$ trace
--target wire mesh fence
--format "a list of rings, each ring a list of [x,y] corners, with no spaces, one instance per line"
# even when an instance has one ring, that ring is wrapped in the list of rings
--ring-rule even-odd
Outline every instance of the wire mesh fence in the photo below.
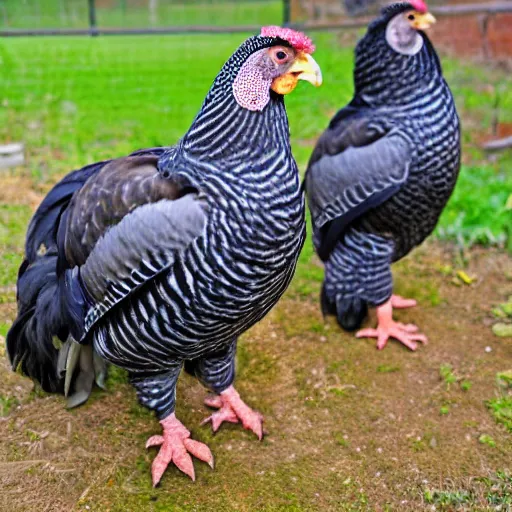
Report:
[[[212,27],[234,27],[248,25],[280,24],[284,21],[283,17],[286,12],[286,2],[279,0],[182,0],[175,1],[162,0],[1,0],[0,5],[0,28],[4,30],[30,31],[45,30],[115,30],[145,29],[149,31],[156,29],[193,26]]]
[[[330,115],[351,98],[354,44],[380,2],[343,0],[314,0],[310,1],[254,0],[229,1],[213,0],[94,0],[97,30],[164,29],[175,26],[186,33],[172,35],[124,36],[113,38],[68,37],[64,38],[0,38],[0,143],[25,142],[28,159],[26,168],[30,175],[45,182],[73,167],[98,159],[129,152],[139,147],[173,143],[184,133],[197,111],[212,80],[224,62],[245,37],[255,31],[258,25],[283,23],[288,12],[292,26],[304,23],[306,29],[325,27],[334,29],[330,32],[311,31],[318,48],[317,55],[326,77],[321,92],[304,90],[287,98],[295,153],[302,166],[307,161],[312,143],[324,127]],[[491,62],[506,61],[512,57],[510,14],[484,10],[506,5],[512,9],[512,2],[488,2],[475,14],[441,15],[432,32],[433,40],[441,51],[446,72],[460,108],[465,111],[466,138],[476,145],[490,137],[506,135],[512,124],[511,78],[509,71],[486,67]],[[87,33],[90,22],[90,0],[0,0],[0,30],[80,29]],[[187,34],[192,27],[206,27],[222,32],[237,31],[243,33]],[[453,6],[436,4],[434,10]]]

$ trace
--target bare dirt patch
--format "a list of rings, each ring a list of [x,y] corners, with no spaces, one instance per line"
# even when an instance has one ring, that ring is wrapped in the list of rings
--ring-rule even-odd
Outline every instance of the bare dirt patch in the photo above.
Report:
[[[456,284],[448,266],[453,265],[452,252],[429,243],[396,268],[397,292],[417,297],[422,305],[414,310],[400,312],[401,320],[417,322],[429,335],[430,345],[412,354],[393,342],[382,352],[377,352],[372,341],[362,341],[340,331],[332,319],[322,320],[315,295],[306,299],[287,296],[266,319],[240,341],[238,387],[248,403],[265,413],[267,436],[262,443],[236,425],[225,427],[216,435],[198,424],[207,413],[201,402],[206,392],[193,380],[185,376],[179,385],[178,414],[196,438],[209,444],[216,458],[215,472],[196,461],[197,483],[192,483],[171,467],[158,490],[151,489],[149,469],[154,453],[144,451],[144,438],[158,431],[158,424],[152,416],[136,404],[134,393],[117,371],[110,382],[111,392],[96,392],[87,406],[67,412],[62,398],[35,394],[29,381],[11,372],[3,359],[0,369],[0,396],[13,399],[13,404],[0,422],[0,454],[1,510],[17,511],[42,510],[294,510],[426,510],[432,489],[459,492],[476,488],[480,478],[511,470],[512,437],[491,416],[483,403],[497,394],[495,374],[512,367],[512,339],[495,337],[490,330],[490,309],[512,292],[510,258],[499,251],[471,251],[466,272],[475,278],[473,285]],[[442,365],[451,365],[456,381],[448,385],[439,373]],[[473,493],[471,506],[487,509],[486,493]],[[493,439],[495,447],[478,441],[484,434]],[[462,388],[461,381],[471,382],[468,391]]]

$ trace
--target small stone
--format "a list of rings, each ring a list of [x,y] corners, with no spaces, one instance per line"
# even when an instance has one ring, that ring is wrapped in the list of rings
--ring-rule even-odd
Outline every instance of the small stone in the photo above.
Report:
[[[326,343],[327,339],[325,336],[321,336],[320,338],[320,342],[324,343],[325,341]]]
[[[488,353],[492,352],[492,347],[488,346],[485,347],[485,352]]]
[[[380,448],[377,448],[377,451],[379,454],[382,453],[383,449],[382,451],[382,448],[378,447]]]
[[[438,443],[437,442],[436,438],[434,437],[432,437],[429,443],[430,447],[432,448],[436,448]]]

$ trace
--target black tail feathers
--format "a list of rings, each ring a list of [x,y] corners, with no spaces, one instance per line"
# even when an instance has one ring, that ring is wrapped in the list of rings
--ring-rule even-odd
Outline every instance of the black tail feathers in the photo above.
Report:
[[[18,370],[39,382],[44,390],[50,392],[64,392],[64,378],[58,368],[59,344],[68,339],[70,320],[70,306],[67,302],[69,293],[74,293],[66,285],[64,272],[66,268],[62,260],[63,247],[58,240],[59,228],[65,226],[66,211],[75,192],[80,189],[91,176],[100,171],[107,162],[99,162],[72,172],[56,184],[41,203],[29,224],[25,248],[25,260],[19,269],[17,287],[18,315],[7,335],[6,343],[8,355],[14,370]]]
[[[339,294],[333,302],[327,295],[324,286],[322,286],[321,295],[321,303],[322,313],[325,315],[335,315],[340,326],[347,331],[353,331],[359,328],[368,314],[368,306],[367,302],[357,297],[345,298]]]
[[[57,250],[54,248],[38,258],[30,264],[25,260],[20,269],[17,287],[18,315],[7,335],[6,343],[8,355],[14,370],[18,370],[39,382],[44,390],[48,392],[63,392],[63,380],[57,373],[58,347],[59,338],[65,340],[67,336],[66,320],[62,313],[59,285],[59,280],[56,274],[57,260]]]

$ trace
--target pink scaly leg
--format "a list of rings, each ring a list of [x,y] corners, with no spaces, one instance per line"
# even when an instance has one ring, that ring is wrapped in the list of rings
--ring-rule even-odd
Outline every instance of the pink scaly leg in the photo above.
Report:
[[[146,444],[146,448],[154,446],[161,446],[159,452],[155,458],[152,465],[152,479],[154,488],[158,484],[168,465],[172,462],[195,482],[195,474],[192,459],[189,453],[213,467],[214,462],[212,454],[208,446],[200,442],[190,439],[190,433],[186,428],[176,417],[173,413],[160,422],[163,429],[163,435],[156,435],[151,437]]]
[[[213,431],[216,432],[224,421],[235,423],[241,422],[244,428],[250,430],[256,434],[260,441],[263,436],[263,416],[258,412],[251,409],[243,402],[238,393],[232,385],[218,395],[206,398],[205,402],[207,406],[220,409],[203,421],[202,425],[211,421]]]
[[[427,337],[423,334],[418,332],[418,327],[413,324],[404,324],[394,321],[392,317],[392,298],[377,308],[377,313],[378,325],[376,329],[369,328],[358,331],[356,335],[357,338],[369,337],[373,337],[377,338],[377,347],[380,351],[385,347],[389,338],[394,338],[396,339],[411,350],[415,351],[419,345],[415,342],[427,343]]]
[[[414,307],[417,305],[417,301],[413,299],[407,299],[402,297],[398,295],[392,295],[391,298],[391,304],[393,308],[400,309]]]

